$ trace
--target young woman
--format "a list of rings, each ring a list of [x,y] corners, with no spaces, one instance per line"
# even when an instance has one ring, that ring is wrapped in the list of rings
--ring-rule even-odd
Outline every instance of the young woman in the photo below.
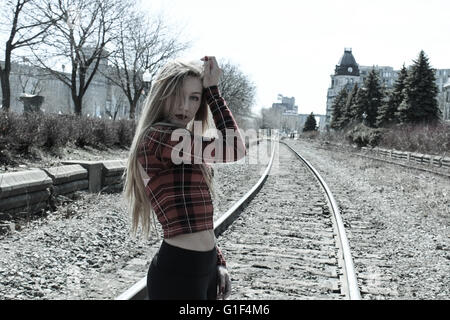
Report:
[[[147,237],[152,227],[156,228],[155,215],[165,234],[161,246],[152,261],[147,276],[148,294],[150,299],[226,299],[231,291],[231,283],[225,260],[216,242],[213,226],[213,206],[211,198],[212,186],[212,173],[207,163],[239,160],[245,155],[245,145],[239,133],[237,125],[218,89],[219,80],[222,73],[214,57],[205,56],[202,63],[188,63],[177,60],[169,63],[162,68],[152,86],[151,91],[145,102],[130,151],[127,167],[124,174],[125,180],[124,194],[128,200],[132,221],[132,230],[135,234],[140,224]],[[208,129],[208,113],[213,118],[217,132],[218,138],[207,139],[201,135]],[[198,125],[202,125],[202,131],[198,135]]]

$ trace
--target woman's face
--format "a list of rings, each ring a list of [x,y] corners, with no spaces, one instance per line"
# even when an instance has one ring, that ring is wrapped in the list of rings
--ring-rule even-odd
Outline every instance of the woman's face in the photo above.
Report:
[[[183,84],[181,96],[179,101],[176,99],[167,99],[165,104],[164,111],[164,116],[165,120],[173,124],[184,127],[194,118],[201,104],[202,92],[203,87],[200,79],[196,77],[189,76],[184,80]]]

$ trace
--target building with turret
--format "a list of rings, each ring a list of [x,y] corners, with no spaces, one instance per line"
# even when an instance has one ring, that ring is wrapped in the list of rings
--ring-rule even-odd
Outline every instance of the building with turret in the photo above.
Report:
[[[381,86],[387,89],[392,88],[397,79],[399,70],[394,70],[394,68],[389,66],[380,66],[376,65],[372,66],[362,66],[358,65],[353,55],[351,48],[345,48],[344,53],[335,68],[335,72],[331,77],[331,84],[328,89],[327,96],[326,110],[325,127],[328,131],[331,120],[333,110],[332,106],[335,98],[344,87],[350,92],[355,84],[361,86],[372,69],[375,69],[378,73]],[[438,88],[438,100],[440,109],[444,120],[450,121],[449,109],[448,104],[444,103],[447,98],[445,90],[450,90],[450,85],[446,87],[450,78],[450,69],[435,69],[436,84]]]
[[[352,48],[345,48],[344,53],[335,68],[335,73],[331,77],[331,85],[328,90],[327,97],[326,114],[325,123],[325,127],[329,127],[333,110],[332,106],[334,99],[344,87],[349,91],[351,91],[355,83],[359,84],[361,81],[359,65],[357,64],[352,52]]]

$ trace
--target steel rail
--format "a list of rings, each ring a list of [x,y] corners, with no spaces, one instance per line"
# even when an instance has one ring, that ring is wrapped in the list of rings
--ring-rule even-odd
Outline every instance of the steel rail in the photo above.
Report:
[[[301,160],[305,163],[308,168],[312,171],[324,189],[327,197],[331,206],[336,223],[336,225],[344,262],[343,266],[344,270],[344,276],[348,292],[348,298],[351,300],[360,300],[361,298],[353,261],[348,240],[346,235],[344,225],[340,213],[339,207],[326,183],[316,169],[305,159],[297,152],[287,144],[281,141],[285,145]]]
[[[275,152],[275,147],[279,140],[266,139],[273,142],[272,153],[268,164],[264,172],[256,184],[228,210],[215,221],[214,222],[214,232],[217,238],[230,226],[237,217],[244,207],[257,193],[259,191],[266,180],[272,166]],[[145,300],[147,296],[147,276],[145,276],[124,292],[114,299],[116,300]]]

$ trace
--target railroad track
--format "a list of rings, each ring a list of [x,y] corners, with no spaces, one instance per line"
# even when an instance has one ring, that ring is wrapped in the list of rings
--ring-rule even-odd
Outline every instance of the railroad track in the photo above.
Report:
[[[347,299],[360,300],[360,294],[347,239],[337,205],[326,184],[314,168],[296,152],[285,144],[271,139],[272,152],[270,160],[258,183],[215,222],[215,232],[227,260],[232,280],[232,288],[231,299]],[[120,300],[146,299],[146,276],[115,299]]]

